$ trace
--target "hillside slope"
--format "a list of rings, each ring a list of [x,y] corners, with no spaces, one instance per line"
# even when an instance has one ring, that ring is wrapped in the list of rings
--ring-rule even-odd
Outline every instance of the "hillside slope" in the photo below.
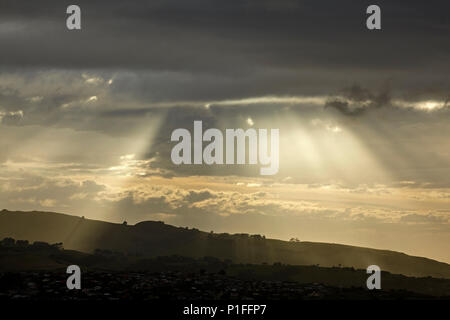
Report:
[[[175,227],[159,222],[146,221],[130,226],[86,219],[63,214],[46,212],[12,212],[4,210],[0,212],[0,239],[7,237],[32,241],[43,241],[51,243],[62,242],[65,248],[86,252],[92,252],[96,249],[104,249],[152,257],[176,254],[191,257],[213,256],[222,259],[229,259],[236,263],[251,263],[255,264],[280,262],[285,264],[298,265],[343,266],[363,269],[372,264],[378,265],[382,270],[397,274],[420,277],[430,276],[440,278],[450,278],[450,265],[422,257],[416,257],[397,252],[334,244],[306,242],[289,242],[264,238],[259,236],[219,234],[212,234],[195,230]]]

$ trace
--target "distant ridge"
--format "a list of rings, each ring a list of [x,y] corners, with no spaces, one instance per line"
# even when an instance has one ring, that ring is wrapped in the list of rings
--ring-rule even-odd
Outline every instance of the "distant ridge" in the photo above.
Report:
[[[51,212],[15,212],[4,210],[0,212],[0,239],[11,237],[18,240],[41,241],[52,243],[62,242],[65,248],[91,253],[98,249],[104,249],[152,257],[176,254],[189,257],[199,257],[210,256],[222,259],[229,259],[236,263],[272,264],[277,262],[294,265],[319,265],[324,267],[339,266],[363,269],[372,264],[379,265],[383,271],[409,276],[422,277],[450,278],[450,265],[427,258],[411,256],[398,252],[335,244],[308,242],[290,242],[265,238],[258,235],[235,234],[214,234],[191,229],[177,227],[154,221],[145,221],[132,226],[87,219],[75,216]]]

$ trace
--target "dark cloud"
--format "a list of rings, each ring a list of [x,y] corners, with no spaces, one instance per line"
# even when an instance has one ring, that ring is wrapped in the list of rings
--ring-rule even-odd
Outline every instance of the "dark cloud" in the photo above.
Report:
[[[366,88],[362,87],[359,85],[354,85],[344,89],[341,92],[342,97],[337,98],[333,98],[326,102],[325,108],[333,108],[348,116],[357,116],[372,108],[391,107],[391,95],[389,86],[387,85],[379,92],[375,93]]]
[[[140,201],[135,201],[133,192],[129,192],[127,196],[115,202],[106,201],[106,203],[110,208],[110,213],[116,213],[124,218],[128,219],[132,218],[133,220],[139,217],[145,218],[145,215],[157,213],[171,213],[173,210],[165,196],[152,197],[148,197]]]
[[[178,72],[178,83],[185,88],[184,94],[203,88],[203,96],[218,95],[239,96],[266,93],[269,87],[272,94],[288,94],[317,91],[317,86],[330,89],[337,84],[355,80],[372,81],[376,78],[392,76],[412,86],[432,81],[437,84],[448,81],[449,67],[447,59],[450,49],[447,39],[449,30],[448,1],[409,1],[407,5],[400,1],[381,1],[377,3],[382,9],[383,29],[379,32],[370,32],[365,27],[365,10],[369,2],[337,1],[209,1],[205,0],[187,1],[78,1],[82,9],[83,25],[81,32],[65,30],[65,7],[72,3],[65,1],[40,1],[34,4],[20,0],[4,0],[0,15],[2,23],[0,60],[5,68],[42,67],[70,69],[150,70],[164,72]],[[183,91],[172,86],[168,90]],[[159,81],[165,82],[164,77],[158,77]]]
[[[195,192],[197,191],[190,191],[188,195],[185,198],[185,200],[191,203],[199,202],[208,199],[217,197],[209,191],[205,190],[206,191]]]
[[[19,125],[23,117],[23,115],[19,113],[9,113],[11,114],[6,114],[1,120],[1,124],[8,125]]]

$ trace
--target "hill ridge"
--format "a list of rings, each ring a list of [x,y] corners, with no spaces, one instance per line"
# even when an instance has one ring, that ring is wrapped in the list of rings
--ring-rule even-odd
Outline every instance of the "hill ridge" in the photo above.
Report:
[[[191,229],[169,225],[161,221],[144,221],[131,225],[88,219],[83,217],[60,213],[35,211],[15,211],[1,210],[0,215],[0,239],[11,237],[18,240],[41,241],[52,243],[63,242],[65,248],[91,253],[98,249],[112,250],[134,255],[140,255],[152,257],[175,254],[196,258],[210,256],[239,263],[267,264],[278,263],[297,265],[317,265],[327,267],[338,266],[364,269],[373,264],[379,265],[382,270],[397,274],[419,277],[429,276],[441,278],[450,278],[450,264],[423,257],[418,257],[391,250],[370,248],[341,244],[303,241],[297,242],[290,242],[277,239],[268,239],[259,235],[216,233],[209,233],[195,229]]]

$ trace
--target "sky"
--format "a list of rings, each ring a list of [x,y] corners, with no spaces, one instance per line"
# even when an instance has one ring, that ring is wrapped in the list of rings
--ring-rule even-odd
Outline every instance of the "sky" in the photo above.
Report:
[[[297,1],[285,0],[235,1],[197,0],[131,1],[77,1],[82,13],[82,30],[69,31],[66,27],[68,1],[44,1],[1,0],[0,12],[0,208],[62,212],[106,221],[135,223],[146,220],[160,220],[170,224],[217,232],[261,234],[271,238],[339,243],[400,251],[450,263],[450,26],[449,1],[376,1],[381,8],[382,30],[370,31],[365,28],[367,1]],[[170,140],[171,132],[178,128],[192,129],[194,120],[202,120],[204,128],[278,128],[280,133],[280,171],[274,176],[260,176],[259,166],[239,165],[173,165],[169,154],[175,143]]]

